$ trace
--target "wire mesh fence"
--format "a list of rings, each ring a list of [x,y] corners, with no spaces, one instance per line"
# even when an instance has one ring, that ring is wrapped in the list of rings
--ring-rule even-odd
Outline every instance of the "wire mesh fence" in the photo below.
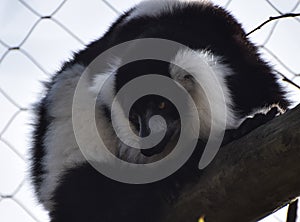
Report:
[[[53,1],[46,4],[35,1],[16,0],[4,2],[0,9],[2,13],[0,23],[3,28],[0,38],[0,101],[2,113],[0,120],[0,221],[17,221],[19,217],[24,221],[47,221],[47,216],[40,216],[45,213],[35,204],[30,187],[26,170],[28,165],[29,129],[30,117],[30,104],[37,99],[36,92],[41,91],[39,80],[46,80],[59,66],[64,59],[70,57],[70,50],[83,48],[88,42],[100,36],[120,13],[138,1],[127,0],[123,1],[111,0],[89,0],[84,3],[74,0]],[[238,19],[242,19],[253,41],[257,42],[264,57],[273,63],[278,73],[286,83],[285,86],[291,90],[291,96],[295,102],[300,102],[300,64],[297,58],[300,51],[300,19],[297,14],[300,10],[300,1],[269,1],[271,0],[245,2],[234,0],[224,1],[220,0],[215,2],[226,7],[234,13]],[[268,20],[270,16],[282,16],[283,18],[275,19],[252,33],[249,32],[262,23]],[[268,221],[285,221],[284,213],[271,215]],[[248,9],[247,4],[251,5],[252,9]],[[285,18],[288,12],[290,18]],[[37,209],[41,213],[36,213]]]

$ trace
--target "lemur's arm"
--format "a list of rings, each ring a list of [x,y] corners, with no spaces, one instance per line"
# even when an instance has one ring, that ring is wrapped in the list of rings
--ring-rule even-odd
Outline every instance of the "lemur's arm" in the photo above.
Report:
[[[198,169],[198,165],[206,145],[206,142],[199,139],[197,145],[188,161],[176,172],[172,175],[166,179],[166,183],[160,182],[159,185],[166,185],[165,187],[168,192],[161,192],[170,195],[165,198],[171,203],[176,202],[177,198],[180,194],[183,188],[186,184],[197,183],[201,177],[201,173],[202,171]],[[251,131],[273,119],[277,115],[280,113],[280,109],[274,106],[270,111],[265,114],[261,113],[257,113],[252,117],[246,118],[242,123],[237,129],[230,129],[226,130],[224,136],[223,141],[221,146],[225,146],[231,142],[240,138],[251,132]]]
[[[230,129],[225,131],[224,140],[223,138],[222,146],[223,146],[231,142],[244,136],[249,133],[253,130],[262,125],[273,119],[276,115],[280,113],[279,109],[277,107],[273,107],[270,111],[265,114],[261,113],[255,114],[254,117],[248,118],[245,119],[240,126],[236,129]]]

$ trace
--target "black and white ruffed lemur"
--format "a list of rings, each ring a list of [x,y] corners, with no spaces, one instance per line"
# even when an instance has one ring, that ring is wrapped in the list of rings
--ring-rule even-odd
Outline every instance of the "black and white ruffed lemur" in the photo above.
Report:
[[[88,96],[95,97],[94,86],[102,84],[104,74],[112,79],[106,83],[106,89],[97,94],[97,124],[100,133],[104,135],[111,153],[129,162],[147,163],[149,158],[158,157],[164,153],[164,148],[179,137],[173,136],[178,133],[180,115],[173,104],[166,98],[155,95],[144,96],[133,105],[128,118],[138,135],[142,137],[149,135],[149,119],[156,114],[164,118],[167,126],[166,135],[161,142],[151,149],[143,150],[133,149],[121,143],[113,132],[111,110],[112,97],[127,83],[136,77],[153,73],[173,79],[184,86],[194,100],[198,110],[200,122],[210,123],[209,106],[203,95],[187,72],[200,77],[202,83],[212,89],[210,93],[214,94],[215,83],[208,81],[208,73],[198,64],[199,60],[207,64],[216,75],[225,97],[227,112],[225,121],[222,114],[213,116],[217,124],[226,121],[225,144],[236,138],[240,137],[254,128],[277,115],[277,108],[260,115],[260,118],[253,118],[242,123],[248,116],[262,109],[267,109],[275,105],[284,111],[290,105],[270,65],[261,58],[255,45],[249,41],[240,24],[225,10],[207,1],[175,1],[146,1],[142,2],[119,17],[102,37],[88,45],[84,50],[74,54],[73,58],[65,63],[46,85],[46,91],[43,97],[35,107],[35,120],[33,136],[31,175],[37,197],[49,213],[52,222],[81,221],[96,222],[136,222],[140,221],[149,222],[159,221],[166,203],[180,194],[181,188],[200,174],[197,164],[202,152],[200,143],[205,141],[210,124],[203,124],[199,137],[199,143],[191,157],[176,173],[160,181],[146,184],[129,184],[116,181],[103,175],[93,168],[81,152],[75,138],[72,123],[72,104],[76,86],[83,72],[97,56],[114,46],[130,40],[151,38],[170,40],[186,46],[175,51],[171,59],[188,72],[173,66],[168,62],[146,59],[130,63],[119,67],[115,60],[122,61],[124,54],[110,62],[108,71],[96,74],[86,82]],[[89,155],[94,156],[99,163],[106,164],[106,156],[102,154],[102,147],[90,140],[86,146],[93,146]],[[138,45],[130,45],[128,53],[139,50]],[[220,100],[217,95],[211,95],[216,99],[212,101],[216,107]],[[84,129],[89,122],[82,124]]]

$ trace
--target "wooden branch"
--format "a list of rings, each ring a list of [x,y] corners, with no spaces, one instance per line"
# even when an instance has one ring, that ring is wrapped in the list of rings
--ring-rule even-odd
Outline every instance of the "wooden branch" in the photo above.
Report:
[[[161,221],[174,222],[197,222],[200,215],[205,215],[206,222],[225,222],[240,221],[244,222],[255,221],[266,216],[286,204],[292,199],[300,195],[300,106],[276,118],[270,122],[258,128],[239,140],[235,141],[221,149],[213,161],[208,167],[204,169],[203,174],[198,182],[185,188],[183,194],[175,205],[171,207],[167,210],[166,217]]]

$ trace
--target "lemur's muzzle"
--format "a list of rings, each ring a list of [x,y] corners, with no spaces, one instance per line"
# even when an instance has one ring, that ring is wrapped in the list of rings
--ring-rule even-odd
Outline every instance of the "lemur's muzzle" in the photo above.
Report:
[[[167,129],[163,138],[161,141],[154,141],[155,145],[153,147],[146,149],[141,149],[141,153],[146,156],[149,157],[159,153],[163,152],[167,145],[169,143],[173,136],[176,131],[174,124],[168,124],[168,121],[166,121],[167,123]],[[149,135],[150,134],[150,130],[149,127],[146,126],[142,124],[142,125],[140,128],[140,137],[144,137]],[[157,138],[155,135],[154,138]],[[157,132],[158,134],[160,133],[158,132]],[[143,146],[143,144],[140,145]],[[161,133],[163,133],[162,131]]]

